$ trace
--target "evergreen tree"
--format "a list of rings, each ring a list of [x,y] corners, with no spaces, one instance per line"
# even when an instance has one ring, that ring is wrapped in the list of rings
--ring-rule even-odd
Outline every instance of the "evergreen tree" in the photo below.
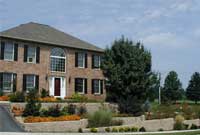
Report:
[[[164,87],[162,89],[162,101],[167,102],[176,101],[182,99],[183,95],[183,91],[184,91],[182,87],[182,85],[178,77],[178,75],[175,71],[171,71],[167,76],[164,83]]]
[[[107,89],[107,100],[111,102],[115,102],[119,104],[119,108],[120,112],[125,113],[130,113],[135,115],[139,115],[142,111],[141,105],[146,101],[147,97],[147,91],[149,87],[149,77],[151,73],[151,55],[149,51],[147,51],[141,43],[136,43],[136,44],[129,40],[123,37],[120,39],[115,41],[111,47],[106,49],[105,54],[103,58],[102,67],[104,71],[105,76],[108,78],[108,83],[110,84]]]
[[[193,101],[195,101],[196,105],[197,103],[200,99],[200,73],[196,72],[192,75],[190,82],[189,80],[189,84],[187,88],[186,94],[187,98]]]

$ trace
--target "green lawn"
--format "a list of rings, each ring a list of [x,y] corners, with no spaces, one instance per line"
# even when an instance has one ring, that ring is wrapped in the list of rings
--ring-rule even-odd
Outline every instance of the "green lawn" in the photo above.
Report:
[[[184,116],[186,120],[187,119],[194,119],[199,118],[200,112],[200,105],[198,104],[194,104],[190,102],[186,102],[181,101],[180,100],[178,104],[164,105],[160,105],[157,103],[156,102],[152,103],[151,104],[151,111],[150,109],[151,114],[148,118],[152,119],[167,118],[174,117],[178,114],[180,114]],[[147,115],[146,116],[147,118]]]
[[[167,133],[165,134],[166,133],[161,134],[163,133],[159,134],[147,134],[150,135],[200,135],[200,131],[194,131],[194,132],[180,133]]]

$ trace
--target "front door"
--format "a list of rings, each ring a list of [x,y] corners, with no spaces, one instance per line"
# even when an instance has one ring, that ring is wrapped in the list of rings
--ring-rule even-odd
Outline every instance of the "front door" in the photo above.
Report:
[[[55,78],[55,83],[54,87],[55,85],[54,90],[54,96],[60,96],[61,88],[61,79],[59,78]]]

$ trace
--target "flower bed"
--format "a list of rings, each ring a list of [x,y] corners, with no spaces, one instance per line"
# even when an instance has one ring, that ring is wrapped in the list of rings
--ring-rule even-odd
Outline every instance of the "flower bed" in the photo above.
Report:
[[[7,96],[0,96],[0,101],[8,101],[9,99],[9,97]]]
[[[80,120],[81,119],[80,116],[76,115],[68,115],[70,116],[66,116],[54,117],[38,117],[40,116],[36,117],[30,116],[25,118],[24,121],[24,123],[31,123],[42,122],[46,122],[61,121],[71,121]]]
[[[39,101],[44,102],[56,102],[58,100],[56,98],[52,97],[46,97],[42,98],[39,98]]]

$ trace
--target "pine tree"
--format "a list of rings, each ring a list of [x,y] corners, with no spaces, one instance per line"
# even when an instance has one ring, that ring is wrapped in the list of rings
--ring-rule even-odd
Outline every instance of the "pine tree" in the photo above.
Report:
[[[196,72],[192,75],[190,82],[189,80],[189,84],[187,88],[186,95],[189,100],[195,101],[196,105],[197,103],[200,99],[200,73]]]
[[[130,113],[136,115],[140,115],[141,111],[142,113],[141,105],[146,101],[147,97],[147,91],[149,87],[149,77],[151,73],[151,55],[149,51],[147,51],[141,43],[134,43],[131,41],[123,37],[120,39],[115,41],[111,47],[106,49],[105,54],[103,58],[102,68],[103,68],[105,76],[108,78],[108,83],[110,84],[107,90],[107,100],[111,102],[115,102],[119,104],[119,110],[123,113]]]
[[[164,102],[169,102],[173,101],[173,102],[178,100],[181,99],[182,99],[183,95],[183,91],[184,91],[182,87],[182,85],[178,77],[178,74],[174,71],[173,71],[169,72],[169,73],[165,79],[164,86],[162,89],[162,98]]]

